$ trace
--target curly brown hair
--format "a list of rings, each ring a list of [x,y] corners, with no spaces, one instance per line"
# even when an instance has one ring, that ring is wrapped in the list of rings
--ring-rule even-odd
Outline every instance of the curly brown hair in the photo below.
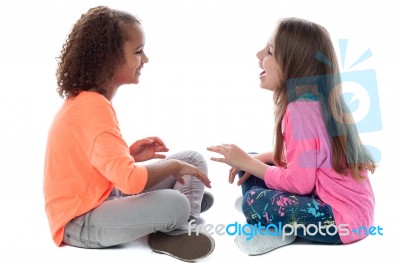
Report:
[[[129,36],[126,32],[126,27],[136,23],[140,24],[140,21],[132,15],[124,11],[114,10],[104,6],[99,6],[90,9],[76,22],[62,47],[61,53],[58,58],[58,67],[56,72],[57,82],[57,91],[62,98],[67,98],[77,96],[82,91],[92,90],[105,95],[113,76],[115,67],[125,62],[123,48],[124,43],[129,40]]]

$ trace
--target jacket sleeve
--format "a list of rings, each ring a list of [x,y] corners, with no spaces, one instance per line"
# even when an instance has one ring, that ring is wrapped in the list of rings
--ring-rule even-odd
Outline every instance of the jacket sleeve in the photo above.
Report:
[[[147,182],[147,169],[143,166],[136,165],[133,158],[129,153],[129,149],[126,143],[118,133],[104,132],[97,136],[94,145],[91,157],[91,162],[95,169],[101,173],[106,178],[113,183],[116,188],[127,194],[136,194],[142,192]]]

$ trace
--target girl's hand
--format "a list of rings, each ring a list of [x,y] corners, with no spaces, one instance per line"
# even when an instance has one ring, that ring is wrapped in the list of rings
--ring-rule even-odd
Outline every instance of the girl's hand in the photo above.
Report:
[[[225,163],[231,166],[232,168],[241,169],[249,163],[252,159],[249,155],[237,146],[233,144],[221,144],[223,145],[212,146],[207,148],[207,150],[218,153],[224,156],[224,158],[221,158],[211,157],[212,162],[213,161]]]
[[[130,147],[130,153],[133,157],[136,162],[141,162],[146,161],[152,159],[162,159],[166,158],[166,156],[162,154],[158,154],[158,152],[168,152],[169,150],[161,139],[157,137],[149,137],[137,141],[133,143]]]
[[[258,160],[264,163],[267,163],[272,164],[273,154],[272,152],[265,152],[267,153],[256,154],[252,155],[253,158]],[[235,168],[231,168],[229,172],[229,183],[231,184],[234,182],[235,178],[239,171],[243,170],[241,169]],[[238,186],[242,185],[252,174],[248,172],[245,172],[243,176],[241,177],[237,183]]]
[[[240,169],[246,172],[245,176],[244,176],[239,180],[238,185],[240,185],[247,180],[247,179],[251,174],[261,179],[263,179],[266,170],[268,166],[259,160],[252,157],[234,144],[223,144],[221,145],[208,147],[207,150],[218,153],[224,156],[224,158],[211,157],[211,160],[218,162],[226,163],[232,167],[230,171],[229,180],[230,183],[233,183],[235,176]]]
[[[229,172],[229,183],[232,184],[233,184],[234,181],[236,176],[241,169],[235,168],[231,168]],[[250,172],[245,172],[243,176],[238,180],[237,185],[239,186],[245,182],[252,174],[248,173]]]
[[[211,182],[207,176],[206,174],[196,167],[192,165],[182,161],[176,160],[179,164],[180,166],[179,170],[175,173],[173,175],[177,180],[179,183],[184,184],[184,181],[183,176],[188,175],[194,176],[204,183],[206,187],[211,188]]]

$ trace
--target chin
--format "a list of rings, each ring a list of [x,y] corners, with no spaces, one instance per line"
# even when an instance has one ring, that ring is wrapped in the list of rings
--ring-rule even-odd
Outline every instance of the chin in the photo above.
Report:
[[[262,86],[261,84],[260,88],[266,90],[270,91],[274,91],[274,89],[269,88],[271,87]]]
[[[134,79],[129,83],[134,84],[138,84],[139,83],[139,79],[137,78]]]
[[[270,86],[266,84],[261,83],[260,86],[260,88],[270,91],[274,91],[276,89],[272,87],[274,86]]]
[[[140,75],[135,75],[132,79],[132,83],[134,84],[138,84],[140,80]]]

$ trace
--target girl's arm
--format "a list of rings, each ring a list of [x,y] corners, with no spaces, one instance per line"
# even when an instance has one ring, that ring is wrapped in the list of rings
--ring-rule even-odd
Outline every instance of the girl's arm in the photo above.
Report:
[[[267,152],[254,155],[253,158],[254,158],[264,163],[272,163],[273,159],[273,152],[271,151],[269,152]]]
[[[224,156],[224,158],[220,158],[212,157],[211,160],[219,162],[225,163],[236,169],[240,169],[253,175],[263,180],[265,173],[269,166],[263,162],[251,156],[245,152],[237,146],[233,144],[223,144],[221,145],[208,147],[207,150],[218,153]],[[261,158],[267,159],[267,155],[262,155]]]
[[[267,152],[263,153],[252,155],[253,158],[258,160],[264,163],[270,164],[271,166],[273,159],[273,152]],[[231,185],[234,181],[239,171],[243,171],[243,169],[240,169],[232,167],[229,172],[229,182]],[[252,174],[249,172],[245,172],[243,176],[241,177],[237,183],[238,186],[242,185]]]
[[[153,164],[143,165],[136,164],[133,158],[129,153],[127,145],[118,133],[104,132],[97,137],[90,157],[91,162],[94,168],[98,171],[125,194],[137,194],[141,192],[145,189],[153,186],[165,178],[172,175],[179,181],[183,182],[182,175],[193,175],[200,179],[207,187],[210,187],[210,181],[206,175],[194,166],[177,160],[165,160]]]
[[[182,177],[185,175],[190,175],[195,176],[201,181],[208,187],[211,188],[210,181],[207,176],[207,175],[197,168],[187,163],[177,160],[165,160],[156,163],[150,164],[145,166],[147,170],[148,175],[146,184],[144,189],[148,189],[157,184],[163,180],[167,177],[172,175],[176,178],[178,182],[183,183],[184,182]]]

